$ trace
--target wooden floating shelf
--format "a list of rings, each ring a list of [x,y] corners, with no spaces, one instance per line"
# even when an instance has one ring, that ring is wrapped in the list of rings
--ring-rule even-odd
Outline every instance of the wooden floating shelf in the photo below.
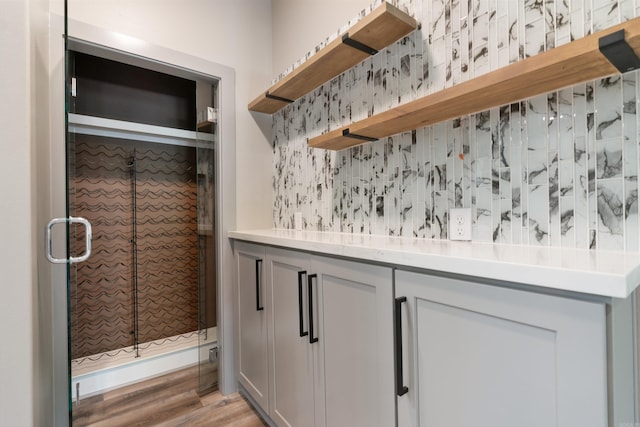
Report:
[[[480,112],[496,106],[504,105],[580,83],[635,69],[640,65],[640,17],[596,33],[489,73],[391,109],[308,140],[310,147],[338,150],[430,125],[469,114]]]
[[[271,114],[275,112],[350,68],[414,30],[417,25],[414,19],[390,4],[385,2],[359,21],[345,33],[329,44],[271,87],[268,91],[263,93],[248,105],[248,110]]]

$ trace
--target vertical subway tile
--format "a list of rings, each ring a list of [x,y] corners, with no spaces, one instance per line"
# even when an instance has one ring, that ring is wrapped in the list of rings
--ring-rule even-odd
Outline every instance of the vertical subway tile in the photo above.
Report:
[[[471,64],[472,76],[476,77],[486,73],[491,70],[489,59],[489,48],[488,44],[489,40],[489,16],[486,12],[475,16],[472,21],[473,25],[472,29],[473,47],[470,51],[471,57]]]
[[[524,45],[525,53],[525,57],[532,57],[544,51],[545,41],[545,20],[542,18],[527,24],[525,28],[525,41]]]
[[[433,134],[432,132],[434,161],[433,170],[433,207],[432,230],[434,238],[439,239],[447,238],[448,201],[447,182],[447,154],[448,150],[447,131],[447,123],[440,123],[433,126]]]
[[[561,238],[560,217],[561,213],[560,208],[559,173],[558,154],[555,150],[548,153],[548,161],[549,199],[548,203],[549,219],[549,244],[556,247],[561,245],[560,236]]]
[[[375,206],[373,187],[374,173],[370,166],[373,161],[373,157],[374,153],[373,148],[373,144],[370,143],[363,146],[363,157],[364,161],[363,166],[363,177],[364,185],[363,198],[364,220],[364,225],[363,234],[371,234],[371,227]]]
[[[583,35],[586,36],[593,33],[593,20],[592,18],[593,14],[592,12],[593,10],[591,6],[590,1],[587,1],[584,6],[583,11],[582,9],[583,15]],[[595,232],[594,230],[590,230],[591,233]]]
[[[363,62],[361,97],[360,99],[362,112],[361,117],[363,118],[370,117],[374,112],[374,95],[377,89],[375,85],[375,74],[376,68],[375,59],[375,55],[368,58]]]
[[[393,210],[393,217],[390,221],[390,227],[392,223],[393,236],[400,236],[402,229],[402,178],[403,174],[402,165],[402,135],[400,134],[394,137],[394,160],[395,164],[393,176],[393,182],[389,183],[393,196],[393,202],[392,206]]]
[[[544,50],[553,49],[556,45],[556,2],[546,2],[544,6],[545,42]]]
[[[471,8],[470,13],[474,17],[476,17],[480,15],[485,14],[489,12],[489,4],[493,2],[486,0],[473,0],[470,2]]]
[[[524,7],[522,8],[525,14],[525,25],[528,25],[539,20],[544,18],[545,11],[544,8],[544,3],[534,0],[524,0]],[[522,7],[522,3],[519,1],[518,3],[519,7]]]
[[[460,77],[461,81],[465,81],[469,79],[470,73],[470,50],[469,21],[467,17],[461,18],[460,43]]]
[[[621,137],[616,137],[603,140],[596,140],[596,177],[599,179],[603,179],[621,177],[623,172],[623,143]]]
[[[628,140],[624,142],[624,205],[625,203],[624,211],[625,225],[624,229],[625,241],[625,250],[630,251],[638,251],[640,248],[638,242],[640,238],[640,227],[638,215],[638,142],[635,140]]]
[[[633,19],[634,15],[634,0],[618,0],[619,18],[621,22],[625,22],[631,19]]]
[[[498,51],[500,48],[498,40],[498,16],[496,11],[492,10],[488,15],[488,38],[487,42],[489,62],[489,70],[495,70],[499,67],[498,60]]]
[[[339,126],[339,115],[340,93],[340,79],[336,77],[328,83],[328,92],[327,96],[328,104],[328,121],[329,131]]]
[[[594,246],[594,241],[597,246],[597,240],[594,235],[598,229],[597,225],[598,219],[597,197],[596,186],[597,163],[596,146],[596,141],[597,129],[595,117],[595,102],[587,96],[587,132],[586,136],[587,158],[588,190],[588,209],[587,214],[590,232],[592,236],[591,238],[590,247]],[[589,94],[589,87],[593,85],[589,83],[586,86]]]
[[[393,0],[393,4],[418,19],[422,27],[299,99],[272,116],[273,170],[273,223],[275,227],[293,227],[293,213],[302,211],[305,228],[369,234],[403,235],[431,239],[447,239],[448,210],[452,207],[472,207],[474,241],[633,251],[640,250],[640,221],[637,208],[640,118],[637,114],[638,92],[637,72],[606,78],[426,127],[339,152],[329,152],[307,148],[306,139],[453,85],[639,15],[640,6],[636,0],[509,1],[505,0]],[[321,47],[345,30],[346,26],[323,41]],[[294,66],[309,59],[315,50]]]
[[[475,202],[476,212],[476,227],[477,233],[473,238],[481,241],[490,242],[493,240],[492,235],[493,231],[492,208],[493,192],[492,165],[492,161],[491,157],[478,157],[476,160],[476,173],[475,180],[476,198]]]
[[[452,34],[454,38],[459,37],[460,32],[461,28],[461,19],[462,15],[461,14],[462,10],[461,5],[461,0],[451,0],[450,7],[451,34]]]
[[[432,53],[432,60],[430,64],[430,93],[440,91],[444,89],[446,85],[446,56],[445,39],[444,36],[433,40],[431,47]]]
[[[476,150],[475,154],[477,158],[492,157],[491,123],[490,122],[490,111],[484,111],[474,115],[475,126],[473,130],[475,137],[475,144]]]
[[[493,242],[492,204],[492,193],[490,188],[484,187],[477,187],[476,194],[476,202],[475,206],[476,210],[475,225],[473,236],[473,240],[483,242]]]
[[[522,156],[523,146],[521,138],[521,124],[520,103],[510,104],[510,140],[511,148],[510,152],[514,154],[510,157],[511,187],[511,201],[512,205],[511,212],[511,233],[512,231],[511,241],[516,244],[522,244],[522,230],[523,214],[521,202],[521,197],[523,186],[523,179]]]
[[[475,220],[477,217],[477,205],[476,207],[477,195],[476,181],[477,173],[477,151],[475,130],[476,122],[476,116],[473,114],[465,117],[466,124],[465,129],[465,136],[468,140],[469,151],[466,156],[465,163],[468,164],[469,172],[469,182],[467,185],[469,189],[469,197],[471,204],[470,206],[472,211],[472,219],[474,223],[474,230],[475,228]]]
[[[416,168],[416,188],[415,203],[413,211],[413,236],[420,238],[425,238],[426,223],[425,208],[426,186],[425,163],[425,152],[426,144],[424,132],[424,128],[416,130],[416,144],[415,148]]]
[[[619,137],[622,133],[622,79],[619,75],[602,79],[596,82],[595,89],[595,114],[596,140],[613,137]]]
[[[373,182],[373,189],[374,207],[371,214],[372,220],[371,230],[372,234],[385,235],[384,210],[384,205],[386,193],[386,185],[387,181],[386,177],[385,156],[385,151],[386,143],[384,139],[372,143],[373,163],[374,167]]]
[[[496,27],[496,35],[497,39],[495,43],[497,55],[497,61],[492,70],[494,70],[498,68],[507,66],[510,62],[509,37],[509,17],[506,13],[509,7],[503,7],[500,11],[504,13],[503,15],[499,13],[496,19],[497,20]]]
[[[592,30],[595,32],[606,29],[619,23],[619,18],[618,1],[605,1],[603,6],[599,7],[601,3],[596,0],[594,0],[592,16]]]
[[[518,2],[509,1],[507,2],[508,16],[508,39],[509,59],[509,63],[514,63],[521,59],[521,39],[520,34],[521,22],[519,19],[520,8]]]
[[[428,40],[432,34],[432,17],[434,16],[433,11],[433,2],[427,1],[428,2],[422,1],[422,11],[420,20],[422,29],[421,30],[423,34],[423,40]]]
[[[433,139],[432,137],[433,131],[432,127],[422,129],[424,130],[424,141],[425,145],[423,162],[424,166],[425,180],[425,192],[424,205],[423,209],[425,218],[425,238],[434,238],[433,227],[432,227],[434,212],[434,171],[433,148]]]
[[[549,186],[546,184],[530,185],[528,189],[529,195],[528,225],[529,231],[529,245],[540,245],[545,246],[549,244]]]
[[[501,199],[500,203],[501,207],[500,211],[499,230],[499,235],[497,239],[493,239],[498,243],[503,243],[508,244],[513,243],[512,238],[512,204],[510,199]]]
[[[449,204],[449,208],[460,208],[464,206],[465,181],[464,182],[465,173],[464,146],[462,121],[459,119],[452,121],[451,136],[450,170],[452,171],[452,184],[449,189],[451,202]]]
[[[422,41],[422,56],[423,60],[422,69],[422,80],[421,89],[419,92],[419,96],[424,96],[428,94],[432,93],[432,78],[433,70],[432,72],[433,65],[435,60],[432,47],[428,38],[423,40]]]
[[[572,248],[576,247],[575,228],[574,201],[572,197],[561,196],[559,208],[560,216],[561,235],[560,236],[561,241],[560,246],[566,248]]]
[[[402,221],[401,225],[402,229],[401,235],[407,236],[411,236],[414,228],[413,223],[414,196],[417,191],[416,185],[417,181],[417,171],[412,166],[412,153],[411,132],[406,132],[401,135],[401,154],[403,158],[401,176],[402,183],[401,200],[401,211],[400,213]]]
[[[385,90],[384,111],[392,108],[398,106],[399,94],[400,67],[399,56],[399,51],[400,43],[394,43],[386,49],[387,65],[385,85],[386,85]]]
[[[445,61],[444,65],[445,69],[445,89],[453,86],[452,61],[453,55],[453,51],[452,44],[453,42],[451,34],[446,34],[444,38],[446,56],[445,54]]]
[[[569,2],[561,1],[557,2],[554,2],[556,10],[555,11],[555,22],[556,26],[555,30],[556,34],[555,46],[557,47],[569,43],[571,40],[571,29],[570,20],[571,14]]]
[[[640,227],[638,215],[638,185],[637,180],[627,180],[625,183],[625,209],[624,213],[625,223],[625,232],[624,230],[625,244],[624,249],[627,251],[632,251],[636,252],[640,249],[639,245],[640,235]]]
[[[362,111],[362,88],[363,62],[354,67],[347,72],[348,85],[348,95],[344,102],[348,105],[349,115],[347,118],[347,123],[355,122],[363,118]]]
[[[547,142],[547,95],[543,95],[531,98],[527,101],[527,108],[526,115],[527,127],[528,149],[531,150],[541,150],[546,148]]]
[[[384,106],[385,100],[386,76],[386,50],[382,50],[373,56],[373,63],[372,76],[373,82],[372,103],[372,107],[369,111],[369,116],[379,113],[385,110]]]
[[[571,40],[576,40],[581,38],[585,36],[585,14],[583,10],[579,8],[574,9],[574,5],[572,1],[572,7],[569,26],[570,28],[570,36]]]
[[[622,122],[624,141],[630,141],[635,140],[637,133],[637,119],[636,121],[637,104],[638,100],[636,94],[636,78],[637,72],[632,72],[623,74],[623,84],[622,88],[623,92],[622,99]]]
[[[556,120],[557,124],[557,132],[559,156],[561,160],[564,159],[573,158],[574,135],[573,122],[573,90],[569,89],[558,91]]]
[[[445,0],[437,0],[431,2],[431,34],[434,39],[442,38],[445,34],[446,23],[445,20]]]
[[[621,178],[597,180],[597,203],[598,215],[597,234],[598,248],[605,250],[624,250],[624,244],[623,236],[624,226],[624,206],[623,181]]]
[[[498,195],[501,200],[509,200],[511,203],[512,192],[511,167],[501,167],[499,171],[498,181],[499,189]]]
[[[461,152],[458,156],[462,155],[462,179],[461,188],[462,194],[461,207],[470,208],[473,204],[472,196],[473,192],[472,188],[473,166],[474,159],[471,153],[471,146],[470,123],[469,116],[466,116],[460,119],[460,126]]]
[[[529,194],[528,187],[529,175],[528,152],[529,142],[528,131],[529,125],[527,121],[529,107],[527,102],[521,102],[520,105],[521,124],[520,131],[520,137],[522,149],[520,152],[522,168],[521,175],[522,181],[522,190],[520,196],[520,200],[522,220],[522,240],[524,244],[529,244]]]
[[[414,40],[414,32],[399,41],[397,52],[397,60],[396,64],[397,68],[393,81],[397,86],[397,92],[393,100],[391,100],[395,105],[402,104],[415,98],[412,95],[411,80],[411,74],[413,66],[413,62],[415,62],[414,51],[415,51]]]
[[[410,55],[410,87],[411,91],[410,96],[410,100],[416,99],[420,96],[422,84],[423,56],[423,47],[420,29],[412,32],[413,36],[412,39],[413,49]]]

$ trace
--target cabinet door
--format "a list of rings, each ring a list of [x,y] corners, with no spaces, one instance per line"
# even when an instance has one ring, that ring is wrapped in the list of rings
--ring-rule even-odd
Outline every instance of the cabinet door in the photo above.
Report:
[[[268,272],[271,299],[270,303],[272,316],[271,327],[271,364],[270,368],[272,373],[270,418],[279,426],[313,426],[314,410],[314,362],[312,349],[308,334],[308,311],[307,279],[309,272],[310,255],[302,253],[269,248],[268,254],[267,272]]]
[[[263,409],[268,409],[268,354],[267,305],[265,299],[264,267],[266,251],[264,247],[240,242],[236,242],[237,279],[239,300],[238,315],[239,340],[238,345],[239,381]]]
[[[317,276],[311,276],[311,308],[313,312],[310,328],[318,341],[313,344],[319,352],[319,363],[317,372],[316,411],[321,416],[316,419],[317,425],[336,426],[375,426],[386,427],[395,425],[395,409],[393,381],[393,339],[392,270],[388,268],[327,258],[313,257],[312,270]]]
[[[498,427],[527,426],[602,426],[607,424],[606,399],[606,348],[605,307],[600,304],[401,271],[396,271],[396,293],[398,300],[402,332],[402,385],[408,386],[408,392],[398,398],[398,426]]]

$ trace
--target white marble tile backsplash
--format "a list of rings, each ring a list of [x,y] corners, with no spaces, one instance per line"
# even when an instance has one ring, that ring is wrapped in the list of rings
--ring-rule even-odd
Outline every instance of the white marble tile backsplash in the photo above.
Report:
[[[473,215],[473,239],[478,241],[593,249],[639,251],[640,232],[638,209],[639,129],[637,107],[640,91],[638,71],[590,82],[405,133],[338,152],[307,148],[306,140],[312,137],[491,71],[635,17],[640,13],[640,0],[573,0],[569,1],[507,0],[394,0],[390,2],[418,19],[421,28],[273,115],[274,176],[274,227],[293,228],[294,212],[302,212],[304,229],[439,239],[446,239],[449,208],[471,207]],[[379,4],[379,0],[350,22],[350,26]]]

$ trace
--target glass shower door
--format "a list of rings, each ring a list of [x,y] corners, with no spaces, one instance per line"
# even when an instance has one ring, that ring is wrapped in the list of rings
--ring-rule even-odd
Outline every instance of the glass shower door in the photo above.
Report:
[[[217,308],[217,277],[216,230],[215,181],[216,147],[218,143],[217,132],[217,82],[197,81],[197,101],[199,114],[197,129],[198,140],[196,145],[197,173],[198,237],[198,304],[199,354],[199,391],[202,395],[216,388],[218,381],[218,365]]]
[[[217,384],[216,329],[215,173],[215,123],[200,131],[196,130],[196,89],[202,82],[141,68],[88,53],[80,41],[69,51],[70,87],[76,88],[68,99],[67,186],[69,215],[87,217],[94,226],[93,255],[86,263],[69,267],[69,321],[72,399],[77,401],[88,394],[97,393],[94,378],[101,374],[100,383],[110,382],[112,373],[131,382],[194,365],[194,380],[202,392],[210,390]],[[71,251],[81,248],[85,234],[71,226],[69,232]],[[209,87],[209,106],[214,105],[215,80],[204,85]]]
[[[141,157],[147,149],[139,138],[130,138],[108,120],[137,121],[78,111],[76,92],[83,96],[87,87],[72,80],[76,73],[69,55],[78,52],[144,67],[186,80],[195,87],[203,82],[209,89],[207,106],[217,107],[219,75],[233,84],[233,74],[226,67],[193,64],[188,57],[178,55],[175,68],[167,64],[174,59],[155,62],[155,51],[147,56],[145,49],[134,49],[129,53],[129,46],[110,38],[111,32],[93,31],[71,25],[73,37],[67,38],[67,0],[64,1],[64,44],[56,53],[66,66],[57,74],[65,83],[65,91],[60,90],[59,106],[64,102],[66,140],[58,143],[56,150],[60,155],[56,165],[55,184],[60,190],[58,216],[77,215],[83,211],[91,214],[96,230],[93,236],[81,225],[62,218],[64,223],[49,229],[52,235],[51,252],[61,257],[67,268],[58,269],[54,304],[55,352],[56,372],[69,373],[64,380],[56,380],[56,414],[68,415],[69,423],[79,412],[77,404],[91,393],[85,381],[73,381],[71,360],[84,359],[100,369],[100,362],[118,353],[144,357],[157,345],[142,342],[148,339],[138,323],[146,315],[153,324],[157,317],[150,305],[142,307],[140,303],[142,263],[146,261],[142,246],[154,245],[141,234],[152,231],[161,219],[145,218],[138,208],[148,202],[152,192],[151,186],[141,182],[158,163]],[[149,143],[159,148],[162,142],[175,139],[180,142],[177,147],[189,146],[193,165],[187,179],[191,189],[174,189],[176,195],[188,194],[191,200],[187,209],[193,217],[189,232],[164,230],[166,240],[155,247],[165,249],[173,245],[191,246],[191,271],[185,275],[196,295],[190,301],[195,315],[187,328],[192,352],[189,361],[199,376],[194,378],[201,393],[217,386],[217,288],[219,282],[217,236],[217,223],[225,220],[216,217],[216,188],[220,180],[215,177],[223,168],[214,167],[218,155],[217,124],[197,131],[195,113],[192,119],[187,115],[183,125],[150,124],[170,128],[166,134],[159,135],[155,131],[141,132],[154,141]],[[88,242],[96,249],[86,265],[71,265],[70,259],[83,253]],[[80,313],[83,299],[91,302],[97,315],[93,320]],[[111,110],[129,111],[133,104],[127,96]],[[149,102],[149,111],[175,104],[166,98],[159,102]],[[154,257],[167,260],[181,258],[183,254],[168,250],[171,255]],[[104,333],[98,330],[103,326],[118,326],[118,331]],[[152,83],[145,78],[126,78],[125,82]],[[182,107],[195,108],[195,102],[178,100]],[[147,279],[161,271],[148,265]],[[77,337],[81,329],[94,337]],[[120,89],[113,87],[103,93],[114,94]],[[107,77],[117,77],[118,73],[105,73]],[[107,258],[119,253],[120,260]],[[136,381],[126,376],[126,381]]]

